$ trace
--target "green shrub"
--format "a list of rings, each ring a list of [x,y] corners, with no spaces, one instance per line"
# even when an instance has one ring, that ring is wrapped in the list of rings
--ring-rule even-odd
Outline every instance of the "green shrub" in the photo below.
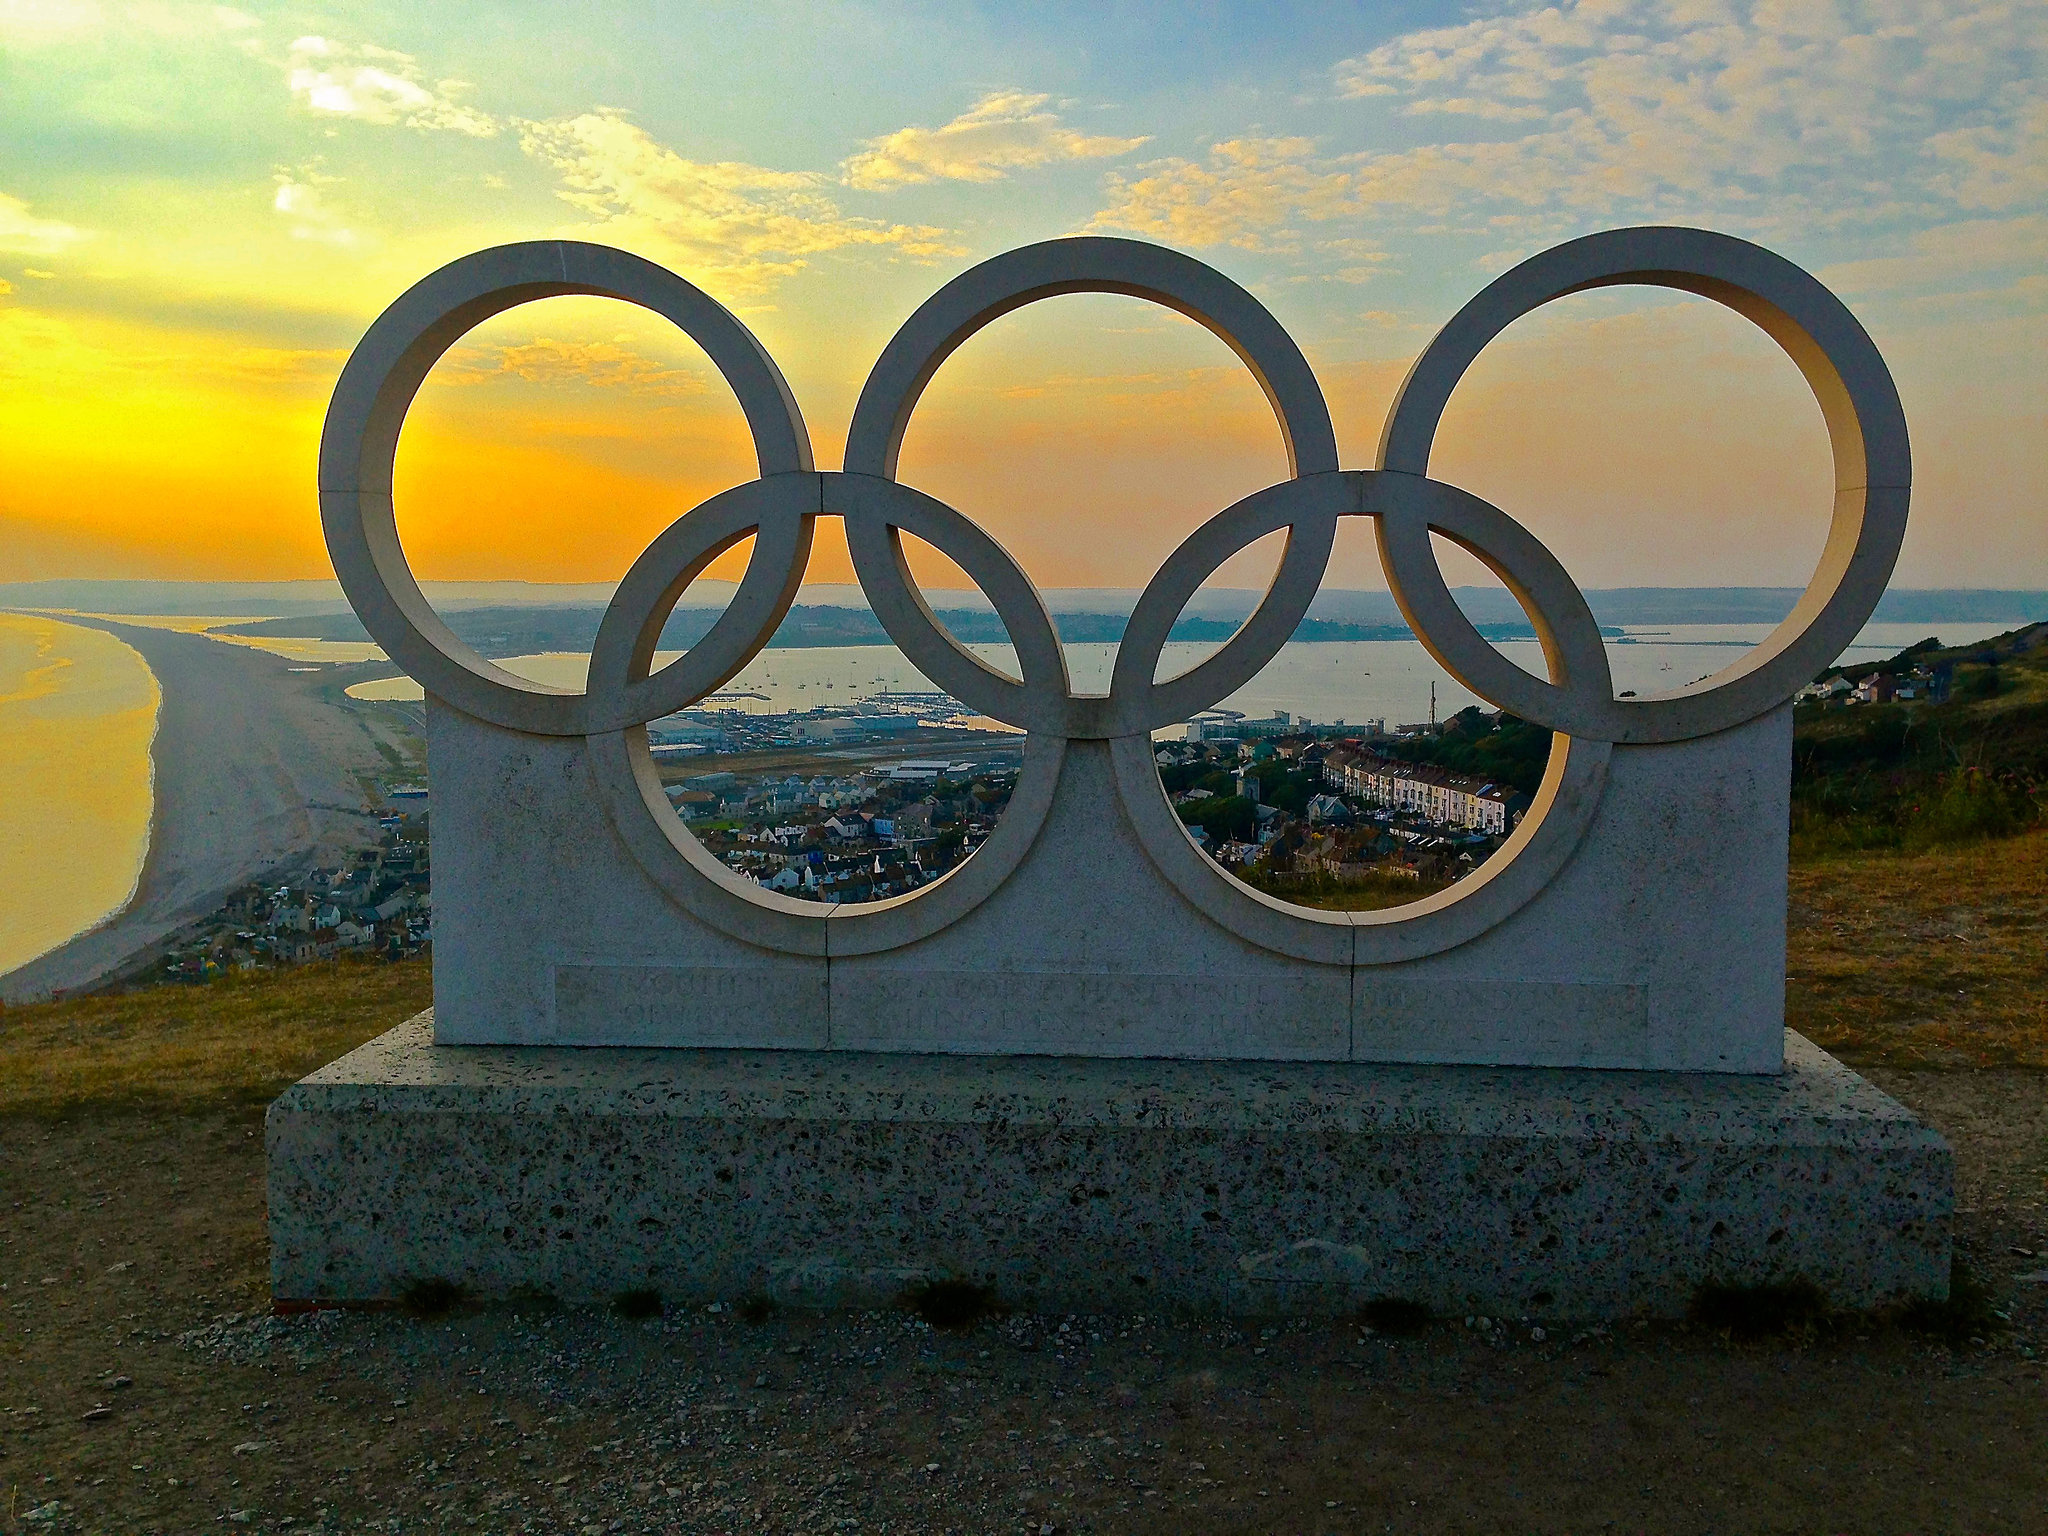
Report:
[[[1945,776],[1936,792],[1916,811],[1906,829],[1905,842],[1910,847],[1947,846],[2012,835],[2034,821],[2036,808],[2027,795],[1976,769],[1963,769]]]

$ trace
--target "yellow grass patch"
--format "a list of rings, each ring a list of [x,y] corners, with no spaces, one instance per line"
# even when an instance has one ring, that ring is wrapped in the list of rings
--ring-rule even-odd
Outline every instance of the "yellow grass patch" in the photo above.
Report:
[[[1788,970],[1788,1023],[1852,1065],[2048,1067],[2048,830],[1914,855],[1866,854],[1818,859],[1792,870]]]
[[[351,960],[224,976],[204,986],[162,985],[139,991],[0,1010],[0,1112],[53,1113],[86,1106],[149,1105],[188,1109],[269,1099],[285,1086],[431,1004],[431,964],[423,959],[391,963]]]
[[[2048,830],[2008,839],[1916,855],[1860,854],[1813,861],[1793,868],[1787,1022],[1854,1065],[2048,1068]],[[345,961],[220,978],[205,986],[177,986],[0,1010],[0,1113],[42,1114],[121,1105],[186,1109],[264,1101],[297,1079],[431,1004],[430,962]],[[1415,900],[1415,882],[1406,882],[1398,895]]]

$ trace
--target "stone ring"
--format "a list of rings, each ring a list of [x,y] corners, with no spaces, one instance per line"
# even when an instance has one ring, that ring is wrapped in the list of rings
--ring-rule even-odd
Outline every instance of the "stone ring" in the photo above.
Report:
[[[1377,470],[1341,472],[1327,402],[1300,348],[1251,293],[1201,262],[1144,242],[1083,237],[1009,251],[954,278],[917,309],[887,345],[858,396],[842,473],[817,472],[800,412],[776,365],[741,322],[681,277],[623,251],[564,241],[505,246],[458,260],[415,285],[379,318],[350,357],[330,406],[319,459],[322,519],[337,572],[366,629],[432,696],[487,723],[533,735],[580,736],[614,829],[655,883],[703,920],[755,946],[813,956],[880,952],[932,935],[988,899],[1028,854],[1050,811],[1071,743],[1106,742],[1118,798],[1152,861],[1187,900],[1254,944],[1327,964],[1394,963],[1461,945],[1517,911],[1563,868],[1593,820],[1615,744],[1669,742],[1726,731],[1779,705],[1855,637],[1884,589],[1902,540],[1911,474],[1903,411],[1882,357],[1850,312],[1812,276],[1756,245],[1695,229],[1617,229],[1558,246],[1511,269],[1458,312],[1410,370],[1384,429]],[[1604,644],[1585,597],[1547,548],[1501,509],[1426,474],[1435,432],[1454,387],[1485,345],[1516,318],[1564,294],[1628,282],[1704,294],[1755,321],[1793,357],[1821,404],[1837,463],[1834,519],[1819,569],[1794,613],[1757,649],[1706,681],[1647,699],[1615,699]],[[703,348],[737,396],[754,438],[760,478],[714,496],[666,528],[628,570],[602,620],[582,694],[531,683],[478,656],[433,613],[404,559],[391,500],[392,470],[403,416],[432,365],[472,326],[519,303],[565,293],[617,297],[668,317]],[[998,541],[954,508],[896,480],[897,456],[914,407],[942,362],[991,320],[1045,297],[1080,292],[1127,294],[1163,304],[1201,323],[1233,348],[1269,397],[1288,453],[1290,477],[1216,513],[1175,550],[1141,595],[1126,626],[1107,695],[1074,694],[1054,621],[1034,583]],[[1415,634],[1452,676],[1483,699],[1556,733],[1550,762],[1530,812],[1489,865],[1438,895],[1384,912],[1316,912],[1277,901],[1232,878],[1197,849],[1165,798],[1151,753],[1150,733],[1222,702],[1269,664],[1309,612],[1343,516],[1373,517],[1388,585]],[[766,891],[725,869],[670,812],[641,727],[713,693],[761,652],[797,596],[818,516],[842,518],[860,584],[886,633],[916,668],[968,708],[1025,731],[1024,766],[1008,809],[975,855],[917,893],[877,903],[827,907]],[[1177,677],[1156,676],[1170,632],[1203,580],[1257,538],[1284,530],[1286,549],[1254,612],[1223,646]],[[1457,606],[1436,563],[1431,537],[1446,537],[1483,561],[1518,599],[1542,644],[1548,678],[1532,676],[1487,643]],[[912,579],[901,539],[908,533],[952,558],[991,601],[1016,653],[1018,676],[993,665],[947,632]],[[751,536],[754,550],[732,601],[702,640],[656,671],[659,635],[684,589],[715,559]]]

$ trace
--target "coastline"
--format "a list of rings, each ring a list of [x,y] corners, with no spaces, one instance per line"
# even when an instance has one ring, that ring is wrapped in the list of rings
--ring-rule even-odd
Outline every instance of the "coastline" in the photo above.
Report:
[[[379,828],[356,775],[378,773],[385,765],[362,718],[317,696],[316,687],[339,669],[294,673],[284,657],[207,638],[108,620],[66,616],[64,622],[109,632],[139,653],[156,679],[161,699],[150,754],[152,808],[147,851],[129,900],[104,920],[0,978],[0,1002],[19,1003],[86,988],[118,974],[183,926],[210,913],[236,888],[327,847],[342,849],[374,843]]]

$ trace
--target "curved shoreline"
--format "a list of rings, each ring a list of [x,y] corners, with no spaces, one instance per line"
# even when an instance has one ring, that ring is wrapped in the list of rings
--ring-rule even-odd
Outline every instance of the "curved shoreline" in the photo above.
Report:
[[[152,807],[147,851],[129,900],[102,921],[0,978],[0,1001],[16,1004],[93,986],[134,966],[181,928],[216,911],[233,890],[283,867],[310,860],[316,849],[358,847],[375,841],[379,829],[356,775],[377,773],[385,766],[367,729],[355,715],[316,696],[316,681],[333,673],[300,673],[283,657],[190,634],[67,615],[64,622],[111,633],[139,653],[155,677],[160,699],[150,757]]]
[[[151,839],[155,795],[153,749],[163,694],[156,678],[142,655],[116,636],[34,613],[0,611],[0,771],[8,798],[0,814],[0,870],[6,894],[0,904],[0,975],[30,961],[126,907],[134,898]]]

